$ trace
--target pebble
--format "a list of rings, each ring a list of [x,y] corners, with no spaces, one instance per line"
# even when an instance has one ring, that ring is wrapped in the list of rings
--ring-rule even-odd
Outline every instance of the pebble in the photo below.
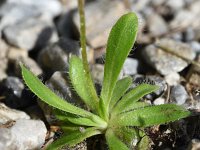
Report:
[[[189,43],[192,48],[196,53],[200,53],[200,42],[196,41],[192,41]]]
[[[188,66],[188,63],[183,60],[182,59],[175,56],[167,53],[157,48],[153,45],[150,45],[146,47],[143,52],[143,56],[145,59],[147,63],[148,63],[154,68],[161,74],[163,75],[167,75],[171,73],[178,72],[182,71],[184,68]],[[161,39],[158,43],[163,46],[168,48],[188,59],[192,60],[194,59],[196,54],[190,46],[186,44],[169,39]]]
[[[8,47],[6,43],[1,39],[0,40],[0,81],[6,78],[7,76],[7,75],[6,71],[8,66],[7,67],[8,61],[7,57],[8,51]]]
[[[166,6],[172,9],[172,11],[178,11],[183,8],[185,4],[184,0],[178,0],[174,1],[175,0],[169,0],[166,2]]]
[[[168,27],[166,23],[162,17],[161,16],[154,12],[155,13],[150,13],[152,14],[148,16],[147,19],[147,24],[151,35],[154,36],[160,36],[168,32]]]
[[[172,87],[171,91],[170,96],[171,101],[176,103],[176,104],[180,105],[184,104],[189,97],[189,95],[188,95],[186,90],[185,87],[179,84],[177,85]]]
[[[51,20],[46,16],[42,16],[42,17],[31,18],[17,24],[11,25],[7,27],[3,30],[5,37],[9,44],[13,45],[22,49],[29,50],[31,50],[38,47],[42,47],[41,48],[45,46],[49,43],[54,42],[58,40],[58,36],[56,32],[55,33],[55,28]]]
[[[127,58],[125,61],[125,62],[122,69],[123,70],[123,74],[126,75],[133,75],[137,74],[137,70],[139,65],[139,61],[136,59],[131,58]]]
[[[1,103],[0,104],[0,125],[4,124],[10,121],[15,121],[21,119],[30,119],[30,118],[25,112],[14,109],[12,109],[6,106],[5,104]]]
[[[38,61],[40,65],[44,70],[59,71],[66,71],[68,67],[69,63],[68,65],[69,56],[73,54],[74,55],[79,55],[80,53],[79,51],[80,49],[77,41],[75,41],[67,39],[62,39],[62,37],[59,41],[47,46],[40,52],[38,57]]]
[[[14,62],[22,58],[27,58],[28,57],[28,53],[27,50],[23,49],[21,49],[14,47],[10,47],[9,49],[8,56],[7,56],[10,62]]]
[[[92,66],[92,70],[91,73],[92,77],[96,84],[97,83],[102,84],[103,83],[104,73],[104,65],[100,64],[95,64]]]
[[[21,69],[19,65],[20,63],[24,64],[27,68],[37,76],[42,74],[43,72],[43,71],[36,61],[33,59],[29,57],[21,57],[21,58],[16,61],[15,60],[14,66],[14,70],[16,74],[16,75],[21,76]]]
[[[165,103],[165,99],[161,97],[158,98],[153,101],[154,106],[155,105],[160,105]]]
[[[27,149],[40,149],[43,144],[44,144],[47,131],[47,130],[44,123],[43,122],[39,120],[34,120],[20,119],[15,122],[15,124],[10,128],[2,128],[0,131],[1,134],[0,135],[0,143],[1,149],[9,150],[6,148],[8,148],[7,145],[14,149],[24,150]],[[3,146],[2,139],[4,143],[5,144]],[[6,146],[5,143],[7,144]]]
[[[188,148],[188,149],[193,150],[199,150],[200,148],[200,140],[198,139],[192,139],[190,144]]]
[[[85,8],[85,16],[87,24],[86,25],[86,34],[87,40],[89,44],[92,48],[96,48],[101,47],[106,45],[109,33],[111,29],[111,28],[117,20],[120,17],[127,12],[127,9],[125,7],[123,2],[121,1],[107,1],[103,0],[101,1],[97,1],[88,3]],[[73,19],[75,23],[77,28],[79,29],[79,18],[78,13],[75,13]],[[95,13],[95,18],[94,15],[94,11]]]
[[[180,12],[179,10],[175,16],[175,18],[171,21],[169,26],[170,26],[171,29],[182,28],[189,27],[187,26],[193,27],[197,25],[195,24],[199,24],[198,21],[199,23],[199,19],[197,19],[198,17],[197,15],[188,10],[180,10]],[[186,18],[188,19],[185,19]]]
[[[174,86],[178,84],[180,80],[180,76],[179,73],[175,72],[173,72],[169,74],[164,77],[166,82],[169,86]]]
[[[0,24],[0,29],[4,29],[4,27],[12,25],[16,25],[18,23],[26,21],[28,19],[33,18],[37,16],[48,15],[53,21],[53,18],[59,15],[62,11],[62,7],[59,1],[55,0],[46,0],[38,1],[37,3],[33,0],[19,0],[21,1],[15,0],[7,0],[2,6],[0,10],[1,21]],[[9,9],[9,14],[8,12]]]
[[[13,150],[17,148],[18,147],[14,144],[12,143],[14,143],[14,139],[12,135],[11,134],[10,129],[4,128],[0,128],[0,149],[3,150]]]

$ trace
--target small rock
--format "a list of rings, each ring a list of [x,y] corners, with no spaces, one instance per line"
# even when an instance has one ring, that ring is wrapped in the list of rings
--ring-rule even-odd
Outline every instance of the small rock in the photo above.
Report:
[[[173,10],[171,11],[177,11],[183,8],[185,4],[184,0],[175,0],[177,1],[172,0],[168,0],[166,3],[166,7],[167,6]]]
[[[188,63],[183,60],[182,59],[170,54],[163,51],[153,45],[148,45],[143,52],[143,56],[148,63],[157,70],[160,74],[165,75],[167,75],[171,73],[178,72],[182,71],[184,68],[188,66]],[[182,55],[182,56],[192,60],[194,59],[196,54],[195,53],[190,47],[189,45],[179,42],[168,39],[161,39],[161,40],[157,42],[164,47],[166,47],[171,50],[177,53]]]
[[[170,26],[172,29],[179,28],[184,28],[189,26],[191,27],[195,27],[198,23],[199,25],[199,19],[196,18],[199,18],[198,15],[195,14],[188,10],[184,10],[184,9],[182,10],[177,12],[176,16],[175,17],[171,23],[170,22]],[[185,19],[186,18],[188,19]]]
[[[188,27],[185,32],[185,40],[188,41],[192,41],[194,39],[195,35],[193,28],[189,27]]]
[[[150,13],[152,14],[148,16],[147,19],[147,24],[151,35],[154,36],[160,36],[168,32],[168,27],[166,23],[162,17],[161,16],[154,12],[155,13]]]
[[[22,57],[16,61],[15,62],[14,67],[16,75],[21,76],[21,69],[19,65],[21,63],[22,63],[27,67],[28,67],[31,72],[32,72],[37,76],[42,74],[43,72],[42,70],[35,60],[29,57]]]
[[[58,71],[66,71],[68,67],[68,62],[69,56],[73,54],[74,55],[79,55],[80,52],[79,51],[80,49],[77,41],[75,41],[67,39],[60,39],[59,41],[50,45],[45,48],[40,52],[38,57],[38,61],[41,67],[42,66],[45,70]]]
[[[188,148],[188,149],[193,150],[199,150],[200,148],[200,140],[198,139],[192,139],[190,144]]]
[[[158,98],[153,101],[154,106],[155,105],[160,105],[165,103],[165,99],[161,97]]]
[[[7,65],[8,61],[7,56],[8,51],[8,47],[4,41],[0,39],[0,82],[3,78],[4,80],[7,76],[7,75],[6,71],[8,66],[7,67],[8,63]]]
[[[165,80],[169,86],[174,86],[178,84],[180,79],[180,75],[178,73],[174,72],[175,73],[171,73],[165,76]]]
[[[131,0],[132,5],[131,8],[132,11],[136,11],[137,12],[142,11],[146,9],[150,1],[151,0],[136,1],[138,0]]]
[[[192,48],[192,50],[193,48],[196,53],[200,53],[200,43],[196,41],[192,41],[189,43]]]
[[[7,56],[9,60],[9,61],[14,62],[22,58],[24,58],[28,57],[28,52],[26,50],[13,47],[10,47],[9,49],[8,56]]]
[[[123,68],[123,74],[126,75],[133,75],[137,74],[137,70],[139,63],[137,59],[129,58],[128,57],[125,61]]]
[[[87,30],[86,36],[90,45],[93,47],[91,48],[97,48],[103,46],[105,46],[107,42],[109,31],[110,33],[111,28],[116,21],[125,13],[127,12],[127,9],[125,7],[123,2],[121,1],[107,1],[103,0],[101,1],[97,1],[88,3],[85,8],[85,16],[87,24],[86,25],[86,32]],[[78,29],[79,29],[79,17],[77,12],[74,16],[74,19],[73,19]],[[95,15],[94,13],[95,11]]]
[[[17,146],[13,144],[14,141],[12,140],[14,140],[12,135],[10,131],[10,129],[4,128],[0,128],[0,149],[3,150],[13,150],[17,148]]]
[[[44,144],[47,131],[45,124],[42,121],[38,120],[33,120],[19,119],[21,120],[17,120],[14,126],[12,126],[10,130],[11,130],[11,134],[15,137],[16,145],[17,145],[17,149],[40,149],[43,144]]]
[[[26,20],[26,21],[13,25],[7,27],[3,30],[5,37],[10,44],[23,49],[30,50],[36,47],[37,48],[38,47],[42,48],[42,47],[46,46],[47,43],[57,41],[58,37],[53,24],[48,17],[44,16],[43,16],[39,18],[31,18]],[[42,39],[42,43],[41,41]]]
[[[193,85],[197,87],[200,87],[200,68],[198,66],[194,65],[193,64],[190,68],[190,70],[188,72],[186,77],[188,82]],[[200,63],[200,54],[198,54],[197,57],[196,62],[199,63]]]
[[[6,106],[5,104],[1,103],[0,104],[0,125],[4,124],[10,121],[15,121],[21,119],[30,119],[30,117],[24,112],[18,110],[12,109]]]
[[[33,0],[19,0],[21,1],[15,0],[7,0],[2,6],[0,10],[1,21],[0,24],[0,29],[4,29],[4,27],[12,25],[15,25],[20,22],[24,22],[26,20],[37,16],[48,15],[51,19],[51,20],[56,16],[60,14],[62,10],[62,7],[58,0],[46,0],[38,1],[37,3]],[[9,14],[8,12],[9,9]]]
[[[103,83],[104,73],[104,66],[101,64],[96,64],[92,66],[92,69],[91,74],[96,84],[97,83],[102,84]]]
[[[23,99],[25,93],[24,92],[24,85],[22,81],[18,78],[17,77],[13,77],[9,76],[1,82],[0,83],[0,95],[4,96],[5,97],[4,102],[6,105],[12,108],[23,108],[33,104],[34,102],[31,98],[27,99]]]
[[[189,96],[188,95],[186,91],[185,87],[179,84],[180,85],[173,86],[171,90],[170,98],[172,101],[173,102],[174,102],[179,105],[181,105],[185,103]]]

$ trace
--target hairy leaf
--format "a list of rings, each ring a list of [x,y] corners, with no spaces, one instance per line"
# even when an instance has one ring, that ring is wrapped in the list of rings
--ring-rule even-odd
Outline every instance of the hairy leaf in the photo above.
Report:
[[[109,108],[110,112],[114,106],[124,94],[128,89],[132,82],[132,81],[131,77],[126,77],[122,79],[117,81],[116,86],[115,86],[113,94],[110,102]]]
[[[75,90],[89,108],[93,110],[97,110],[98,106],[98,98],[96,92],[94,88],[94,86],[90,86],[90,84],[88,84],[88,82],[86,74],[84,70],[83,64],[81,59],[76,56],[72,56],[70,59],[70,66],[69,73],[72,84]]]
[[[110,102],[113,91],[119,75],[121,69],[123,65],[125,60],[129,53],[135,41],[138,27],[138,21],[137,16],[133,13],[129,13],[127,14],[122,16],[116,23],[113,27],[110,33],[107,44],[106,55],[106,56],[103,85],[101,93],[101,97],[105,103],[105,107],[108,107],[109,102]]]
[[[164,105],[151,106],[138,109],[128,112],[123,113],[117,116],[116,117],[114,123],[116,120],[116,123],[120,126],[131,126],[146,127],[154,125],[162,124],[180,119],[188,116],[189,114],[190,116],[190,112],[183,108],[183,107],[175,105],[176,104],[162,104]]]
[[[82,131],[75,131],[69,134],[67,133],[65,134],[59,139],[54,142],[49,146],[48,146],[47,150],[55,150],[53,149],[57,150],[61,149],[63,146],[67,146],[71,147],[81,142],[85,139],[94,135],[101,134],[101,132],[95,128],[93,127],[94,128],[89,128],[85,129]]]
[[[129,150],[129,149],[126,145],[125,143],[124,143],[117,137],[116,136],[112,130],[110,129],[109,128],[106,132],[105,137],[106,135],[106,140],[108,144],[110,150]]]
[[[115,112],[120,112],[125,109],[127,110],[132,109],[133,106],[134,108],[135,102],[136,102],[142,98],[144,96],[158,89],[158,86],[147,84],[143,84],[139,85],[133,89],[125,95],[122,98],[117,104],[115,108],[114,109]]]
[[[21,64],[22,74],[23,78],[26,84],[31,90],[35,95],[36,95],[43,101],[51,106],[52,106],[63,111],[67,112],[81,116],[86,117],[90,117],[95,115],[91,113],[75,106],[69,103],[62,99],[53,92],[42,83],[36,76],[22,65]],[[97,115],[96,117],[98,117]]]

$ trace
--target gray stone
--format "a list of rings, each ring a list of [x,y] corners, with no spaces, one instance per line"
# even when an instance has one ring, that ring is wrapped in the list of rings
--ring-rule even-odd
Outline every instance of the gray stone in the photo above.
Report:
[[[38,120],[33,120],[19,119],[21,120],[17,120],[14,126],[12,126],[10,130],[11,130],[11,134],[15,137],[15,144],[17,145],[17,149],[40,149],[43,144],[44,144],[47,131],[45,124],[42,121]]]
[[[8,56],[7,56],[10,62],[14,62],[23,58],[27,58],[28,56],[28,51],[26,50],[13,47],[10,47],[9,49]]]
[[[44,144],[47,131],[47,130],[43,122],[39,120],[34,120],[20,119],[16,121],[12,127],[8,128],[0,128],[0,146],[1,150],[12,150],[17,149],[17,150],[36,149],[40,149],[43,144]]]
[[[200,53],[200,43],[197,41],[192,41],[189,43],[192,48],[192,50],[193,48],[196,53]]]
[[[13,144],[14,140],[14,139],[11,133],[10,129],[4,128],[0,128],[0,149],[3,150],[13,150],[17,148],[17,146]]]
[[[131,0],[132,5],[131,8],[132,11],[136,11],[137,12],[142,11],[146,9],[150,1],[151,0],[145,0],[139,1],[135,0]]]
[[[195,34],[193,28],[189,27],[188,27],[185,32],[185,40],[187,41],[191,41],[195,38]]]
[[[0,10],[1,21],[0,24],[0,29],[2,29],[7,26],[10,25],[14,25],[17,23],[22,22],[30,18],[43,15],[47,15],[52,19],[56,16],[60,14],[62,10],[62,7],[58,0],[44,0],[36,2],[33,0],[7,0],[2,6]],[[8,12],[9,9],[9,14]]]
[[[30,117],[24,112],[18,110],[12,109],[8,107],[2,103],[0,103],[0,125],[3,124],[7,123],[6,122],[19,120],[20,119],[30,119]]]
[[[43,16],[41,17],[31,18],[17,24],[6,27],[3,31],[5,35],[5,37],[10,44],[23,49],[30,50],[34,48],[41,47],[43,47],[50,42],[54,42],[58,40],[57,34],[55,31],[54,25],[53,24],[51,20],[47,16]],[[42,39],[42,43],[41,41]]]
[[[5,78],[7,77],[6,71],[7,67],[8,60],[7,57],[8,51],[8,47],[4,41],[0,39],[0,81]]]
[[[168,0],[166,3],[166,7],[167,6],[173,10],[173,11],[177,11],[183,8],[185,4],[184,0],[174,0],[176,1],[172,0]]]
[[[179,105],[181,105],[185,103],[189,96],[187,93],[187,92],[184,86],[183,86],[179,84],[180,85],[173,86],[171,90],[170,98],[172,101],[173,102],[174,102]]]
[[[101,64],[96,64],[92,66],[92,69],[91,74],[95,82],[101,84],[103,83],[104,71],[104,66]]]
[[[158,98],[153,101],[154,106],[155,105],[160,105],[165,103],[165,99],[161,97]]]
[[[40,52],[38,57],[38,61],[40,65],[41,66],[45,69],[46,69],[54,71],[66,71],[68,67],[69,64],[68,63],[69,56],[73,54],[74,55],[79,55],[79,46],[77,41],[73,41],[68,39],[60,39],[59,41],[50,45],[45,48]]]
[[[137,74],[137,70],[139,63],[140,62],[136,59],[131,58],[127,58],[125,61],[124,65],[122,69],[124,75],[133,75]]]
[[[166,82],[169,86],[173,86],[178,84],[180,79],[180,75],[178,73],[174,72],[171,73],[165,76],[165,80]]]
[[[150,14],[152,15],[148,15],[147,20],[147,25],[149,29],[151,35],[154,36],[160,36],[168,32],[168,27],[166,23],[163,18],[159,15],[157,13],[153,12],[153,13]]]
[[[100,46],[105,46],[107,42],[109,31],[110,33],[111,28],[120,16],[121,17],[125,12],[126,14],[127,10],[125,7],[123,2],[121,1],[111,1],[101,0],[99,1],[91,2],[87,4],[85,8],[86,22],[87,22],[86,27],[86,36],[88,40],[88,42],[92,47],[93,48],[102,47]],[[78,29],[79,29],[79,17],[77,12],[74,16],[74,21]],[[94,14],[95,11],[95,16]]]
[[[14,70],[16,74],[20,76],[21,74],[21,69],[19,65],[21,63],[25,65],[27,67],[28,67],[31,72],[32,72],[37,76],[42,74],[43,72],[42,70],[35,60],[29,57],[21,57],[15,61],[14,68],[16,70]]]
[[[199,20],[198,14],[192,13],[191,11],[187,10],[180,10],[182,11],[178,11],[177,14],[176,14],[174,19],[170,22],[170,26],[172,29],[179,28],[184,28],[189,26],[194,27],[197,25],[199,25],[200,21]],[[188,19],[185,19],[186,18]]]
[[[165,75],[167,75],[174,72],[179,72],[183,70],[184,68],[188,66],[188,63],[180,58],[177,57],[168,53],[167,53],[160,49],[155,47],[154,45],[148,45],[143,52],[143,56],[148,63],[157,70],[160,74]],[[189,45],[179,42],[168,39],[160,39],[162,40],[158,41],[159,45],[163,45],[162,46],[167,48],[178,54],[180,54],[188,59],[192,60],[194,59],[196,54],[195,53],[191,48]]]

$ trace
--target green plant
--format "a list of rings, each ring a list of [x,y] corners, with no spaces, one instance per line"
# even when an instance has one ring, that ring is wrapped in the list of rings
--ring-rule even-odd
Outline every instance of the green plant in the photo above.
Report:
[[[161,124],[177,120],[188,116],[190,112],[181,107],[174,104],[167,104],[155,106],[151,106],[143,102],[138,101],[144,96],[158,89],[158,87],[154,85],[144,84],[139,85],[135,88],[127,92],[132,81],[131,77],[126,77],[118,81],[119,74],[124,62],[130,51],[136,38],[138,23],[137,16],[133,13],[129,13],[122,16],[113,27],[109,36],[107,45],[104,77],[101,94],[98,96],[91,78],[87,61],[86,56],[84,32],[81,31],[82,59],[76,56],[72,56],[70,59],[69,75],[74,89],[90,110],[88,111],[75,106],[60,98],[43,84],[37,77],[22,65],[21,66],[23,78],[26,84],[40,99],[56,109],[55,110],[56,116],[64,123],[62,127],[64,131],[68,131],[59,139],[52,143],[49,147],[49,149],[57,149],[63,147],[64,145],[73,146],[78,143],[91,136],[101,134],[105,134],[106,140],[108,145],[111,150],[127,150],[133,147],[133,141],[136,141],[138,148],[143,149],[148,140],[148,139],[143,130],[138,130],[149,126]],[[84,28],[84,22],[81,27]]]

